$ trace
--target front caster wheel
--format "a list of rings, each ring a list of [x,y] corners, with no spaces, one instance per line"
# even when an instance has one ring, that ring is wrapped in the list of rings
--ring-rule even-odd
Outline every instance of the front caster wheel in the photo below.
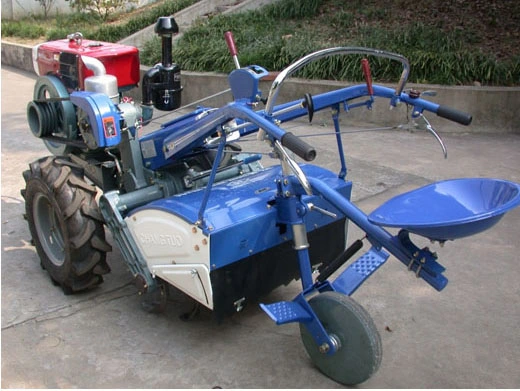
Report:
[[[356,302],[348,296],[335,292],[326,292],[316,296],[309,300],[309,304],[326,330],[338,342],[338,349],[335,354],[329,355],[322,353],[304,324],[300,324],[300,330],[303,344],[312,361],[322,373],[334,380],[345,385],[355,385],[365,381],[376,372],[380,365],[382,357],[382,346],[380,336],[369,314]]]

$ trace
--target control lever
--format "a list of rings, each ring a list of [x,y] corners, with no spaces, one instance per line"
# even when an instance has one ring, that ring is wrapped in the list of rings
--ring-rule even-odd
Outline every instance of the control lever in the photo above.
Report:
[[[445,160],[447,157],[447,149],[442,139],[433,127],[429,122],[425,116],[421,113],[418,119],[421,119],[423,122],[423,124],[417,124],[418,129],[425,129],[431,133],[434,136],[441,146],[444,156]]]
[[[429,96],[433,97],[437,95],[437,92],[433,90],[429,90],[422,92],[416,89],[411,89],[408,91],[407,92],[410,97],[411,98],[416,99],[422,96]]]
[[[302,104],[304,108],[307,108],[308,114],[309,123],[311,123],[313,118],[314,112],[314,104],[313,99],[311,94],[307,93],[306,93],[304,97],[304,100]]]
[[[372,97],[373,97],[374,93],[372,84],[372,80],[370,67],[369,62],[367,58],[363,58],[361,61],[362,70],[366,81],[368,94]]]
[[[314,210],[316,211],[332,218],[336,219],[337,217],[338,216],[334,213],[326,210],[313,204],[314,203],[308,203],[307,206],[311,212],[312,211]]]
[[[429,90],[422,92],[421,96],[428,96],[435,97],[437,94],[437,92],[433,90]]]
[[[237,55],[238,53],[234,40],[233,35],[231,31],[227,31],[224,35],[228,48],[233,60],[236,69],[241,69],[238,59]]]
[[[425,116],[421,112],[417,117],[413,118],[411,123],[399,125],[397,128],[411,131],[416,130],[426,130],[430,132],[434,136],[441,146],[445,160],[447,157],[447,149],[444,142],[437,132],[429,122]],[[420,119],[423,123],[419,123],[415,120]]]

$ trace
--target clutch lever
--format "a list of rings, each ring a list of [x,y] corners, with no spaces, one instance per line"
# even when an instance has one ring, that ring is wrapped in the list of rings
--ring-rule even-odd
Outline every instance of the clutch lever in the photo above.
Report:
[[[445,159],[447,159],[447,150],[446,146],[444,142],[440,136],[424,115],[421,113],[416,117],[412,118],[412,124],[400,125],[399,124],[398,128],[412,130],[426,130],[432,134],[436,139],[440,145],[442,149],[443,153]]]

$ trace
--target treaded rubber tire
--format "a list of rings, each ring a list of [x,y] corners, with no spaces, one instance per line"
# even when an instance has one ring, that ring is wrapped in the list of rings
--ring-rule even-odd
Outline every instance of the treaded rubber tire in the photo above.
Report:
[[[30,169],[23,173],[27,186],[21,192],[26,204],[26,216],[35,247],[40,258],[42,267],[48,272],[53,283],[60,286],[66,294],[82,291],[100,284],[103,280],[102,275],[111,271],[106,261],[106,252],[111,251],[111,247],[105,240],[104,222],[95,199],[96,188],[84,181],[81,167],[76,166],[65,157],[45,157],[30,164]]]

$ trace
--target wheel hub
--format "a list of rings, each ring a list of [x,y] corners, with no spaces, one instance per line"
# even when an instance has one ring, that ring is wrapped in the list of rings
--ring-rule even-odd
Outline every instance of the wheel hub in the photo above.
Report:
[[[33,212],[34,216],[38,216],[35,220],[35,225],[40,242],[45,252],[53,264],[57,266],[62,266],[65,261],[64,240],[56,210],[47,197],[43,193],[38,193],[35,197],[33,205]]]

